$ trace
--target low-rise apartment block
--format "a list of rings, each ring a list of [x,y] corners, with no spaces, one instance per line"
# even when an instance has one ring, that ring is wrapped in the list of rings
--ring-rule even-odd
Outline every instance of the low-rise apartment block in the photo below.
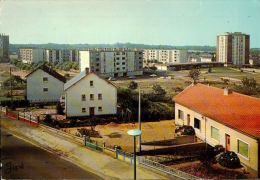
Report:
[[[137,50],[123,49],[96,49],[94,50],[87,50],[79,51],[79,55],[80,67],[81,71],[84,71],[86,67],[87,68],[91,69],[93,72],[104,77],[114,77],[129,76],[142,75],[143,73],[143,55],[142,51]]]
[[[158,63],[171,64],[182,63],[186,63],[188,60],[187,52],[186,50],[168,49],[144,49],[143,52],[143,59],[144,63]]]
[[[222,62],[227,65],[228,64],[232,64],[240,66],[247,64],[249,64],[249,60],[250,42],[250,36],[246,34],[244,34],[240,32],[231,33],[227,32],[222,35],[217,36],[217,49],[216,58],[217,62]]]
[[[27,48],[20,48],[19,51],[19,59],[24,63],[28,64],[37,63],[44,60],[44,51],[43,49]]]
[[[232,151],[238,154],[241,162],[248,170],[251,173],[256,177],[260,177],[260,133],[260,99],[233,92],[227,89],[221,89],[201,84],[195,84],[188,87],[174,98],[175,104],[175,124],[181,126],[185,125],[192,126],[195,130],[196,136],[205,142],[212,146],[221,145],[228,151]]]

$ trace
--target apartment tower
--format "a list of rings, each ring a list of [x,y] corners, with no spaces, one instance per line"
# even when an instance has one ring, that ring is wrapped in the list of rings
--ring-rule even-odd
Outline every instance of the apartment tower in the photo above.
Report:
[[[8,35],[0,34],[0,61],[5,60],[7,60],[9,57],[9,37]]]
[[[218,62],[222,62],[226,65],[231,64],[241,66],[247,64],[249,64],[249,59],[250,41],[250,37],[249,35],[238,32],[231,33],[227,32],[228,33],[224,33],[224,35],[218,35],[217,38],[217,48],[216,59]]]

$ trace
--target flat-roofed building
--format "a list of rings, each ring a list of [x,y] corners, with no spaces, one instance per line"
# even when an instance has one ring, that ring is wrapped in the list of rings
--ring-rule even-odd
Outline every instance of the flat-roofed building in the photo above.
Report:
[[[143,73],[143,55],[142,51],[138,50],[126,49],[94,49],[92,50],[85,50],[79,51],[79,55],[80,67],[81,71],[84,71],[86,67],[87,68],[91,69],[93,72],[104,77],[114,77],[129,76],[142,75]]]
[[[0,61],[4,60],[2,61],[4,61],[8,60],[9,56],[9,37],[8,35],[0,34]]]
[[[29,48],[20,48],[19,51],[19,59],[24,63],[28,64],[37,63],[44,60],[44,51],[43,49]]]
[[[170,49],[144,49],[143,52],[143,62],[146,63],[156,63],[171,64],[184,63],[188,61],[187,51],[186,50]]]
[[[238,32],[231,33],[227,32],[222,35],[217,36],[217,49],[216,58],[217,62],[222,62],[227,65],[228,64],[232,64],[240,66],[247,64],[249,64],[249,60],[250,42],[250,37],[249,35]]]

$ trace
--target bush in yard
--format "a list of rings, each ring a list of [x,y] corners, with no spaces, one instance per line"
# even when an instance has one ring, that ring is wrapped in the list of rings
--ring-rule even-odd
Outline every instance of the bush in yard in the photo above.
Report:
[[[180,134],[185,135],[195,135],[195,131],[193,127],[191,126],[184,126],[184,131]]]
[[[135,81],[131,81],[128,87],[128,88],[133,90],[137,89],[138,85]]]
[[[225,151],[227,152],[222,153],[219,158],[218,161],[221,166],[229,168],[237,168],[241,167],[240,160],[235,152],[229,151]]]
[[[64,114],[63,110],[65,109],[62,107],[60,102],[58,102],[56,106],[57,115],[58,114],[63,115]]]
[[[48,114],[47,114],[44,119],[44,123],[45,122],[49,124],[52,124],[52,120],[50,115]]]

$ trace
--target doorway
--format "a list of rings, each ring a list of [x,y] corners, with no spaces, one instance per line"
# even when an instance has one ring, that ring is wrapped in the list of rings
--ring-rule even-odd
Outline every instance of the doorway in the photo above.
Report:
[[[226,134],[225,135],[225,140],[226,144],[225,142],[226,146],[225,149],[226,147],[226,151],[230,151],[230,135]]]
[[[190,114],[187,114],[187,126],[190,126]]]
[[[89,110],[89,114],[90,116],[94,116],[95,115],[94,111],[94,107],[90,107]]]

